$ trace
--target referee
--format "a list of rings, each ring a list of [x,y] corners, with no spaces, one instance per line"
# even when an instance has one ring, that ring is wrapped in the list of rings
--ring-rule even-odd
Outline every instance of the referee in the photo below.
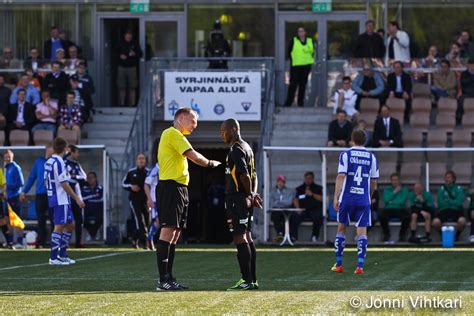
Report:
[[[237,120],[233,119],[228,119],[221,124],[221,136],[224,142],[231,145],[226,161],[226,168],[225,172],[226,180],[226,198],[227,220],[229,229],[233,236],[233,240],[237,248],[237,257],[242,277],[236,284],[227,290],[251,290],[258,289],[258,284],[256,274],[256,248],[251,236],[251,227],[253,219],[253,206],[261,208],[261,197],[256,193],[258,183],[253,152],[249,144],[242,139],[240,133],[240,126]]]
[[[176,245],[182,230],[186,228],[186,224],[189,200],[187,187],[189,182],[188,158],[199,166],[213,168],[220,166],[220,162],[208,159],[194,150],[185,136],[190,135],[197,126],[198,114],[189,108],[181,108],[175,114],[173,126],[163,131],[160,140],[158,152],[158,161],[160,168],[159,180],[156,191],[157,210],[159,208],[159,221],[161,230],[157,248],[157,261],[160,279],[156,289],[168,291],[187,289],[177,282],[172,273]]]

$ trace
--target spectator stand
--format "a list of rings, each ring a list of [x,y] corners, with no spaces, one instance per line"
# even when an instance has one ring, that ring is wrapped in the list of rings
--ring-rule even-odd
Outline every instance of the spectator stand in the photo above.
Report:
[[[378,182],[379,189],[389,186],[389,175],[396,172],[400,173],[402,183],[412,189],[414,182],[421,181],[424,185],[425,189],[432,192],[435,202],[437,189],[444,183],[444,173],[448,170],[454,170],[457,175],[457,183],[462,185],[467,191],[474,182],[473,164],[474,166],[474,147],[435,147],[431,148],[421,147],[411,148],[369,148],[376,156],[379,162],[380,178]],[[268,241],[270,236],[270,221],[267,213],[269,209],[269,191],[277,170],[272,170],[271,160],[278,156],[278,153],[290,152],[296,155],[310,152],[319,154],[320,160],[314,162],[314,171],[321,176],[316,176],[316,183],[320,183],[323,188],[323,242],[328,241],[328,230],[336,224],[328,222],[328,210],[333,196],[335,180],[337,174],[338,158],[344,148],[310,147],[281,147],[263,146],[264,172],[263,184],[264,190],[264,213],[263,241]],[[448,134],[445,139],[448,145],[461,142],[457,137]],[[378,231],[374,229],[370,234],[377,235]],[[467,140],[463,138],[462,142],[467,145]],[[393,223],[395,227],[400,223]]]

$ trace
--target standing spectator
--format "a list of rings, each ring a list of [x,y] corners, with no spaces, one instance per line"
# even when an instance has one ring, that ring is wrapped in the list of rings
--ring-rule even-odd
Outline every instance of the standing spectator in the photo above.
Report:
[[[401,61],[407,63],[411,60],[410,53],[410,39],[407,33],[400,30],[399,25],[397,21],[391,21],[388,25],[388,44],[387,48],[386,57],[389,62],[396,61]]]
[[[293,206],[293,199],[295,195],[295,191],[286,187],[286,177],[282,175],[279,175],[276,180],[276,185],[271,189],[270,196],[270,208],[289,208]],[[284,233],[284,221],[285,223],[284,215],[280,212],[271,212],[271,219],[274,225],[276,231],[277,237],[277,241],[281,241],[283,237]]]
[[[149,213],[147,203],[147,198],[144,189],[145,180],[149,170],[146,166],[146,158],[144,154],[140,153],[136,159],[136,167],[129,170],[122,181],[122,185],[124,189],[130,192],[129,195],[130,206],[132,214],[132,220],[135,225],[135,230],[132,237],[133,247],[139,250],[140,242],[146,245],[147,229],[149,222]]]
[[[10,102],[11,90],[7,87],[5,85],[5,76],[1,74],[0,75],[0,130],[2,130],[6,128],[7,123],[7,119],[6,119],[9,107]]]
[[[433,221],[433,225],[439,232],[443,223],[453,221],[451,222],[456,222],[456,241],[458,241],[461,234],[464,229],[466,221],[463,206],[465,198],[465,191],[461,186],[456,184],[456,174],[452,171],[447,171],[445,174],[445,183],[439,188],[437,196],[438,208],[438,212]]]
[[[69,48],[72,46],[76,46],[77,47],[75,43],[72,41],[68,39],[68,36],[66,31],[62,29],[60,30],[59,31],[59,37],[62,41],[64,43],[64,47],[63,48],[65,52],[66,56],[66,58],[70,58],[69,52]],[[80,53],[80,49],[78,47],[78,53]]]
[[[352,131],[353,127],[351,123],[347,119],[347,115],[344,110],[338,109],[337,114],[337,118],[331,122],[330,122],[328,130],[328,140],[327,147],[348,147],[351,139]]]
[[[372,145],[374,147],[403,147],[402,134],[400,124],[398,120],[390,116],[390,110],[388,105],[382,106],[380,111],[381,117],[377,118],[374,125],[374,129]]]
[[[69,184],[79,198],[82,200],[81,187],[85,184],[87,177],[85,172],[78,161],[80,155],[79,148],[73,145],[69,145],[69,152],[64,161],[67,171],[70,176]],[[83,209],[73,199],[71,207],[74,216],[75,224],[75,248],[83,248],[82,239],[82,229],[84,221],[83,214]]]
[[[306,172],[304,176],[304,183],[300,186],[296,188],[296,195],[293,203],[296,208],[302,208],[306,210],[293,213],[290,218],[290,234],[293,239],[298,240],[298,229],[300,224],[305,220],[310,220],[313,224],[311,241],[314,242],[318,241],[320,230],[323,222],[322,207],[322,202],[323,198],[322,193],[322,187],[314,183],[314,172]]]
[[[84,123],[89,121],[91,111],[92,111],[92,96],[85,91],[79,88],[80,84],[78,75],[73,75],[70,80],[71,88],[74,93],[75,97],[75,99],[74,103],[80,105],[80,109],[82,118],[82,122]]]
[[[120,106],[125,106],[126,95],[128,94],[129,105],[134,107],[136,100],[136,90],[138,87],[138,69],[139,61],[143,54],[139,44],[133,38],[133,33],[129,30],[124,33],[124,40],[119,44],[118,51],[119,56],[118,65],[117,86],[119,90],[119,102]]]
[[[459,43],[455,42],[453,42],[450,47],[450,51],[446,54],[445,59],[447,59],[450,63],[453,68],[462,67],[461,58],[461,47]]]
[[[61,70],[61,64],[56,61],[52,63],[52,72],[46,75],[44,81],[43,88],[49,90],[51,98],[56,100],[60,103],[64,103],[67,91],[70,89],[69,77]]]
[[[401,61],[397,61],[393,63],[393,72],[389,74],[387,79],[388,97],[391,98],[399,98],[405,100],[404,120],[407,125],[410,120],[411,109],[412,99],[412,79],[410,75],[403,71],[403,65]]]
[[[77,74],[78,80],[78,88],[83,99],[88,101],[84,102],[89,105],[90,112],[94,113],[95,111],[92,97],[95,92],[95,86],[93,80],[91,76],[87,74],[87,66],[85,62],[81,62],[78,66]],[[92,113],[89,113],[89,117],[90,115]]]
[[[46,90],[42,92],[42,102],[38,103],[36,106],[35,114],[38,121],[39,121],[32,129],[33,134],[38,130],[47,130],[53,132],[55,135],[57,127],[56,123],[58,115],[58,103],[55,101],[50,99],[50,92]]]
[[[206,57],[215,58],[226,58],[231,57],[231,50],[228,41],[226,40],[222,31],[222,26],[220,21],[216,20],[214,23],[213,31],[210,32],[205,54]],[[209,61],[208,69],[227,69],[227,60],[223,59],[214,59]]]
[[[297,88],[298,90],[298,96],[297,103],[299,107],[304,107],[305,92],[309,74],[311,71],[311,67],[314,62],[314,52],[315,54],[312,38],[307,37],[307,31],[302,27],[298,27],[296,36],[292,38],[288,46],[288,55],[290,59],[290,80],[286,102],[285,102],[284,106],[291,106],[293,102]]]
[[[449,97],[456,98],[457,94],[458,87],[457,86],[458,81],[456,75],[450,68],[450,62],[444,59],[440,63],[440,67],[438,72],[434,73],[433,78],[433,84],[431,87],[431,91],[433,95],[436,103],[440,97]]]
[[[40,54],[38,48],[34,47],[33,46],[30,50],[29,56],[27,58],[24,62],[23,65],[24,68],[29,68],[33,70],[33,72],[37,72],[38,69],[42,67],[42,63]]]
[[[462,117],[464,113],[464,102],[465,98],[474,98],[474,57],[471,57],[468,62],[467,69],[462,72],[460,79],[461,89],[458,93],[458,105],[456,113],[456,121],[457,125],[461,125],[462,121]]]
[[[30,83],[30,77],[27,73],[23,73],[20,80],[18,85],[12,92],[10,98],[10,103],[13,104],[17,103],[18,99],[17,101],[18,92],[20,89],[26,91],[26,102],[27,102],[34,105],[38,104],[40,101],[40,94],[38,90]]]
[[[80,135],[80,128],[82,120],[81,117],[81,110],[79,105],[75,103],[75,93],[71,91],[67,93],[66,104],[60,106],[59,113],[59,119],[58,121],[59,125],[58,130],[76,130]]]
[[[435,46],[433,45],[429,47],[428,54],[423,60],[421,66],[427,68],[433,68],[437,66],[440,60],[439,59],[438,48]]]
[[[431,225],[431,220],[434,210],[434,205],[432,196],[430,192],[423,189],[423,185],[419,182],[416,182],[413,189],[409,194],[409,198],[411,211],[411,221],[410,226],[411,230],[409,242],[416,242],[416,232],[419,218],[422,218],[425,223],[425,240],[430,243],[431,239],[430,237]]]
[[[46,240],[49,233],[47,230],[47,221],[49,217],[52,233],[54,225],[52,214],[48,204],[48,198],[45,185],[44,172],[44,166],[46,162],[53,154],[52,143],[47,143],[45,151],[45,155],[35,160],[34,164],[26,183],[20,196],[20,201],[26,201],[26,195],[30,190],[36,181],[35,190],[35,205],[38,222],[38,248],[42,248],[46,247]]]
[[[11,207],[13,211],[17,214],[21,214],[21,203],[19,197],[21,193],[22,188],[24,185],[24,180],[21,167],[14,161],[14,153],[10,150],[6,150],[4,154],[4,163],[6,184],[6,188],[5,197],[7,202]],[[21,229],[18,236],[16,248],[23,248],[23,232]]]
[[[336,104],[334,109],[334,113],[336,115],[337,109],[341,109],[345,111],[350,118],[352,119],[358,115],[358,112],[355,107],[356,107],[357,96],[356,92],[352,89],[351,78],[348,76],[346,76],[341,79],[343,84],[341,89],[338,89],[335,93],[334,97]]]
[[[54,60],[56,56],[56,53],[58,49],[64,49],[66,48],[66,44],[63,40],[59,38],[59,28],[56,26],[52,26],[50,29],[50,39],[46,40],[44,44],[43,49],[44,58],[46,59],[50,59]]]
[[[376,58],[383,59],[385,55],[385,50],[384,39],[379,34],[375,32],[375,22],[372,20],[368,20],[365,24],[366,31],[358,36],[354,53],[354,58]]]
[[[407,209],[408,196],[409,192],[407,188],[402,186],[399,174],[395,173],[390,176],[391,186],[387,188],[383,191],[383,198],[384,208],[381,213],[380,218],[380,222],[383,232],[383,241],[389,243],[390,239],[389,219],[395,217],[399,218],[401,222],[401,226],[399,234],[399,241],[402,242],[406,240],[406,234],[410,221],[410,214]]]
[[[22,67],[22,63],[18,59],[14,57],[12,48],[6,46],[3,50],[3,54],[0,58],[0,71],[3,69],[21,69]],[[18,79],[16,74],[12,72],[8,72],[10,73],[5,73],[5,79],[8,84],[16,85],[16,83]]]
[[[31,103],[26,101],[26,91],[23,89],[19,89],[17,92],[17,101],[9,106],[8,110],[7,119],[7,127],[8,133],[16,129],[28,131],[30,134],[30,144],[31,142],[31,131],[36,121],[35,111],[36,107]]]
[[[460,35],[458,39],[458,43],[460,44],[461,52],[460,54],[462,59],[468,59],[474,57],[474,44],[472,41],[471,36],[469,30],[463,30]]]
[[[356,92],[358,96],[356,102],[356,110],[363,112],[363,109],[360,109],[360,103],[362,98],[374,98],[379,99],[380,104],[384,98],[384,91],[385,89],[384,82],[379,72],[374,72],[372,68],[369,64],[365,63],[363,66],[363,70],[357,76],[354,80],[352,85],[352,89]]]
[[[82,194],[85,205],[84,212],[84,226],[89,234],[86,238],[87,241],[94,240],[98,240],[100,235],[98,235],[99,230],[103,223],[103,187],[98,184],[97,175],[94,171],[87,173],[87,181],[82,189]]]
[[[380,35],[382,39],[386,40],[385,39],[385,33],[386,35],[385,29],[381,28],[380,28],[378,29],[377,29],[376,33]]]

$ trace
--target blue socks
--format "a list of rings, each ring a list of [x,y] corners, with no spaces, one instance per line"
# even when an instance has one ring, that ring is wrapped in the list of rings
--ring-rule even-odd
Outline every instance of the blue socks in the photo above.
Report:
[[[72,235],[72,233],[68,232],[63,232],[62,236],[61,237],[61,242],[60,246],[59,257],[63,258],[67,257],[67,249],[69,245]]]
[[[357,245],[358,253],[358,262],[357,267],[362,268],[363,268],[365,259],[366,257],[368,240],[367,242],[367,236],[363,236],[363,235],[358,237]]]
[[[149,228],[149,232],[147,238],[147,240],[152,241],[154,237],[158,230],[158,228],[155,220],[150,226]]]
[[[53,260],[58,259],[58,256],[62,238],[60,233],[53,232],[51,235],[51,253],[50,258]]]
[[[343,254],[345,246],[345,235],[343,234],[337,234],[336,237],[334,247],[335,245],[336,262],[336,266],[342,266],[342,262]]]

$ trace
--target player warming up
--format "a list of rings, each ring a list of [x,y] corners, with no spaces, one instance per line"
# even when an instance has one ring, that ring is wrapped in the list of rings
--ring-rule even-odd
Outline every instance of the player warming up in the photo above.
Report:
[[[163,291],[182,290],[187,288],[176,281],[172,272],[175,254],[176,244],[179,239],[182,230],[186,228],[189,199],[187,187],[189,183],[188,158],[199,166],[213,168],[220,166],[220,162],[208,159],[193,149],[191,145],[185,136],[191,134],[197,126],[198,114],[189,108],[180,108],[175,115],[173,125],[162,132],[158,149],[158,162],[160,167],[159,180],[156,190],[156,197],[159,220],[161,229],[157,249],[157,261],[160,279],[156,290]]]
[[[51,253],[49,261],[49,265],[68,265],[75,264],[75,261],[67,256],[67,251],[74,227],[74,219],[71,207],[71,196],[80,208],[85,208],[84,203],[76,194],[69,184],[70,176],[67,170],[63,159],[67,146],[67,142],[63,139],[58,137],[54,140],[53,145],[54,154],[46,161],[45,166],[44,179],[48,197],[48,203],[53,213],[54,230],[51,236]]]
[[[144,190],[147,197],[147,204],[151,211],[151,217],[150,226],[148,230],[147,241],[147,250],[155,250],[153,239],[158,230],[159,225],[158,218],[158,211],[156,207],[156,187],[158,183],[159,173],[159,166],[157,162],[154,167],[149,171],[145,180]]]
[[[251,236],[251,227],[253,219],[253,207],[262,208],[262,201],[260,197],[257,193],[257,178],[254,160],[254,155],[252,150],[248,143],[241,138],[239,122],[234,119],[228,119],[221,124],[221,136],[224,142],[231,145],[226,161],[226,169],[225,173],[226,181],[226,201],[227,221],[229,229],[233,236],[233,241],[237,248],[237,257],[242,277],[236,284],[227,290],[249,290],[258,289],[258,284],[256,274],[256,248]]]
[[[355,222],[357,229],[357,238],[358,260],[357,267],[354,273],[359,275],[364,273],[363,267],[367,251],[367,227],[371,227],[371,197],[376,188],[379,175],[378,164],[375,156],[363,147],[366,137],[364,132],[357,130],[352,133],[352,141],[355,146],[340,154],[340,158],[334,198],[334,207],[337,212],[338,227],[335,242],[336,262],[331,271],[338,273],[343,273],[343,267],[342,262],[345,243],[345,234],[346,228],[351,222]]]

